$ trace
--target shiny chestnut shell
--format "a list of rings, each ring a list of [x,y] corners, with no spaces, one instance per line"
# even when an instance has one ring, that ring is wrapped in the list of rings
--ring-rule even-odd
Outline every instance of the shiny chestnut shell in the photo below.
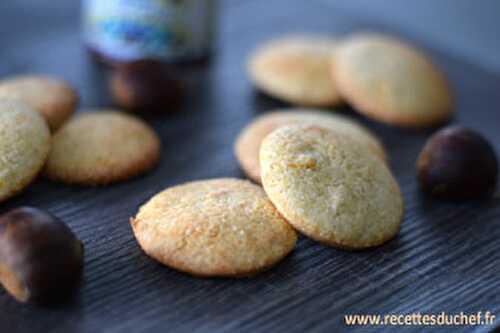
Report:
[[[63,222],[46,212],[39,209],[28,207],[22,207],[8,212],[0,216],[0,281],[10,294],[20,302],[31,302],[41,304],[50,304],[64,300],[74,292],[80,283],[83,267],[83,245]]]
[[[173,78],[172,71],[168,66],[158,61],[150,60],[144,60],[123,64],[115,67],[112,72],[109,84],[111,93],[114,101],[117,105],[127,110],[136,111],[171,112],[176,110],[181,99],[182,93],[181,85],[179,81]]]
[[[459,126],[450,126],[437,132],[428,140],[420,154],[417,163],[418,179],[422,190],[437,197],[448,199],[455,199],[459,200],[486,197],[492,194],[496,187],[498,171],[498,164],[493,147],[482,135],[472,130]]]

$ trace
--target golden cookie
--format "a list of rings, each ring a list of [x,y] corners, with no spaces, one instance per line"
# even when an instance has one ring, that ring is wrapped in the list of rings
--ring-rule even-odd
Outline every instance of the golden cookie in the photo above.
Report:
[[[46,123],[42,117],[28,106],[18,101],[6,100],[0,100],[0,201],[3,201],[19,192],[32,182],[43,166],[50,149],[50,132]]]
[[[73,113],[78,103],[78,96],[75,90],[67,83],[58,79],[44,76],[20,76],[0,81],[0,99],[13,99],[20,100],[44,116],[49,126],[53,131],[59,128]]]
[[[160,140],[154,131],[140,119],[120,112],[107,110],[99,110],[94,112],[86,112],[74,118],[54,134],[52,148],[44,172],[51,179],[69,183],[88,185],[102,185],[114,182],[125,180],[143,173],[153,167],[159,159],[160,153]]]
[[[356,35],[342,43],[337,50],[332,68],[337,87],[342,96],[361,113],[376,120],[401,127],[419,127],[432,126],[443,122],[450,118],[453,107],[452,99],[446,79],[440,71],[419,51],[393,38],[372,34]]]
[[[290,36],[271,41],[258,48],[250,57],[247,68],[250,77],[254,84],[262,91],[274,97],[293,104],[308,106],[330,106],[338,104],[341,100],[337,92],[330,72],[332,55],[337,42],[327,37],[319,36]]]
[[[225,178],[192,182],[170,188],[156,195],[147,203],[141,207],[136,217],[131,219],[131,225],[136,238],[141,247],[149,256],[166,265],[178,270],[199,276],[235,277],[252,275],[273,266],[291,252],[296,242],[297,236],[294,230],[278,213],[261,188],[247,181],[236,179]]]
[[[267,136],[262,143],[260,154],[262,181],[265,191],[280,213],[299,231],[316,240],[329,245],[351,249],[361,249],[379,245],[394,237],[398,233],[403,213],[403,202],[398,185],[385,163],[365,146],[345,136],[334,133],[328,129],[311,125],[292,125],[277,129]]]
[[[277,128],[282,126],[294,124],[306,124],[322,126],[330,129],[337,133],[348,135],[353,139],[367,145],[372,151],[386,161],[386,154],[382,144],[370,131],[355,121],[341,115],[306,109],[290,109],[268,113],[257,118],[243,129],[236,140],[234,150],[241,167],[250,179],[257,183],[261,183],[259,156],[260,146],[263,139],[270,133]]]

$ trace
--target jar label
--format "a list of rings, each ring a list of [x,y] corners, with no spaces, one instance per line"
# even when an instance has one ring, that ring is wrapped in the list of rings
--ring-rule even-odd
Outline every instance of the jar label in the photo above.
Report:
[[[130,61],[146,58],[155,58],[171,60],[201,56],[207,53],[210,49],[213,37],[215,6],[215,0],[83,0],[83,21],[84,37],[88,45],[107,56],[119,60],[126,60]]]

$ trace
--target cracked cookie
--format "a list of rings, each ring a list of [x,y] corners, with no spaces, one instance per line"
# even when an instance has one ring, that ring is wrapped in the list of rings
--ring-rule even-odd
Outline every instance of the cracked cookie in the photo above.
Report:
[[[403,214],[403,201],[398,185],[385,163],[365,146],[343,135],[336,134],[325,128],[312,125],[294,125],[279,128],[267,136],[261,145],[260,156],[262,180],[263,186],[270,199],[281,214],[300,232],[324,244],[347,249],[363,249],[379,245],[391,239],[398,233]]]

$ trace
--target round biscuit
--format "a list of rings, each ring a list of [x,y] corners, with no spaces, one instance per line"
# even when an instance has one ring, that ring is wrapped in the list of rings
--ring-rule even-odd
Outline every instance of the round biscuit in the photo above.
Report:
[[[388,159],[385,150],[379,139],[366,128],[357,122],[342,115],[329,113],[311,109],[291,109],[287,110],[283,109],[268,113],[257,118],[243,129],[240,133],[235,143],[234,151],[242,169],[251,180],[260,184],[261,182],[259,155],[260,147],[262,140],[270,133],[277,128],[282,126],[294,124],[306,124],[322,126],[328,128],[337,133],[348,135],[354,140],[367,145],[373,152],[384,160]]]
[[[57,130],[74,112],[79,100],[77,93],[68,83],[58,79],[46,76],[19,76],[0,81],[0,99],[11,99],[20,100],[41,114],[46,120],[52,131]]]
[[[293,250],[298,236],[293,228],[285,221],[270,202],[262,188],[247,181],[237,179],[223,178],[192,182],[170,188],[156,195],[141,207],[136,217],[131,219],[131,225],[137,241],[146,254],[163,264],[175,269],[197,276],[214,277],[239,277],[252,275],[269,268],[277,263]]]
[[[345,136],[336,134],[325,128],[312,125],[294,125],[279,128],[265,138],[261,146],[260,157],[263,186],[270,199],[281,214],[300,232],[320,242],[333,246],[349,249],[363,249],[379,245],[391,239],[398,233],[403,214],[403,201],[398,185],[385,163],[364,146]]]
[[[375,120],[401,127],[421,127],[434,126],[447,120],[451,117],[453,110],[453,104],[452,99],[446,78],[426,57],[422,52],[404,43],[393,38],[374,34],[359,34],[352,37],[340,44],[336,51],[332,67],[332,75],[335,79],[337,88],[342,96],[359,112]]]
[[[18,101],[6,100],[0,100],[0,202],[5,200],[18,193],[33,181],[43,166],[49,152],[51,139],[49,129],[44,119],[27,105]]]
[[[251,54],[247,66],[247,71],[254,85],[262,91],[274,97],[290,103],[299,105],[324,107],[336,105],[341,102],[339,95],[336,90],[333,79],[330,72],[332,56],[336,43],[333,39],[322,36],[289,36],[270,41],[259,47]]]
[[[154,130],[139,118],[116,111],[108,110],[99,110],[92,112],[85,112],[72,119],[54,134],[52,148],[44,170],[45,175],[51,179],[68,183],[87,185],[103,185],[128,179],[143,173],[156,165],[160,155],[160,141]]]

